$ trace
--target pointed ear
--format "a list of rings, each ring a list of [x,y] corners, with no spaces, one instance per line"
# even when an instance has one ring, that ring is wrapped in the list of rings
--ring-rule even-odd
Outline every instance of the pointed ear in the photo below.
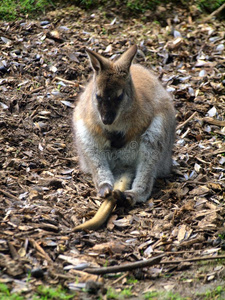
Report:
[[[131,65],[133,59],[137,52],[137,45],[133,45],[124,53],[121,56],[116,62],[115,64],[120,68],[126,70],[124,71],[128,72]]]
[[[86,51],[89,57],[93,70],[97,72],[97,73],[106,69],[109,68],[110,64],[110,62],[105,58],[99,54],[89,49],[86,49]]]

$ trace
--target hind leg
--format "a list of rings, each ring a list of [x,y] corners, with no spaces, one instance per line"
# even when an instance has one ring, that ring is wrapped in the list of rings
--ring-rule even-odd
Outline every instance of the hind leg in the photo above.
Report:
[[[164,177],[168,176],[170,174],[172,166],[172,151],[166,153],[164,151],[164,155],[162,155],[162,158],[159,163],[157,169],[157,177],[163,178]]]

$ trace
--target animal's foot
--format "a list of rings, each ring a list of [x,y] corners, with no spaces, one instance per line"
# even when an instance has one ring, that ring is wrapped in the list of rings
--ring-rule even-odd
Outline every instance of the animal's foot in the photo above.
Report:
[[[124,192],[121,191],[117,189],[115,189],[114,191],[113,189],[112,195],[117,201],[117,205],[120,206],[126,206],[126,198]]]
[[[137,196],[136,193],[130,190],[126,191],[125,190],[124,194],[126,198],[126,202],[132,207],[136,204],[137,200]]]
[[[105,198],[111,194],[113,189],[112,185],[108,183],[102,183],[104,184],[100,184],[98,188],[98,194],[101,198]]]
[[[113,190],[112,194],[115,199],[117,200],[117,204],[120,206],[129,207],[134,206],[136,202],[135,197],[135,193],[127,191],[123,192],[117,189],[115,190]]]

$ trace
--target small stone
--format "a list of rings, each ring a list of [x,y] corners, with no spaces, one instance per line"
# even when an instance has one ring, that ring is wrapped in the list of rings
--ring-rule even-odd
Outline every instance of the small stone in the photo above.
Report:
[[[36,54],[35,60],[38,61],[40,60],[41,56],[40,54]]]
[[[213,244],[214,247],[220,245],[221,243],[221,238],[219,237],[215,239],[212,244]]]
[[[223,241],[220,246],[221,248],[221,250],[225,250],[225,241]]]
[[[13,52],[17,55],[21,55],[21,51],[17,49]]]
[[[4,74],[7,73],[7,68],[4,66],[0,66],[0,73]]]
[[[219,44],[216,48],[217,51],[221,51],[221,53],[224,49],[224,44]]]
[[[35,277],[36,278],[42,278],[44,275],[44,271],[40,268],[36,268],[32,270],[31,271],[31,276]]]
[[[99,289],[100,289],[101,285],[101,283],[96,282],[92,280],[90,280],[86,282],[86,286],[85,287],[88,292],[88,293],[93,294],[97,294]]]
[[[39,25],[43,26],[48,25],[50,22],[46,20],[39,23],[41,24]]]

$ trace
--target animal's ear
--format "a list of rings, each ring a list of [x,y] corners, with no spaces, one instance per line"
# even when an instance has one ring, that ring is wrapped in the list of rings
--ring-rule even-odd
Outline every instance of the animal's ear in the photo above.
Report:
[[[99,54],[89,49],[86,49],[86,51],[89,57],[93,70],[97,72],[98,74],[101,70],[102,71],[106,69],[109,68],[110,64],[109,60],[105,58]]]
[[[133,59],[137,52],[137,45],[133,45],[125,52],[124,52],[116,62],[116,66],[125,71],[128,72],[131,65]]]

